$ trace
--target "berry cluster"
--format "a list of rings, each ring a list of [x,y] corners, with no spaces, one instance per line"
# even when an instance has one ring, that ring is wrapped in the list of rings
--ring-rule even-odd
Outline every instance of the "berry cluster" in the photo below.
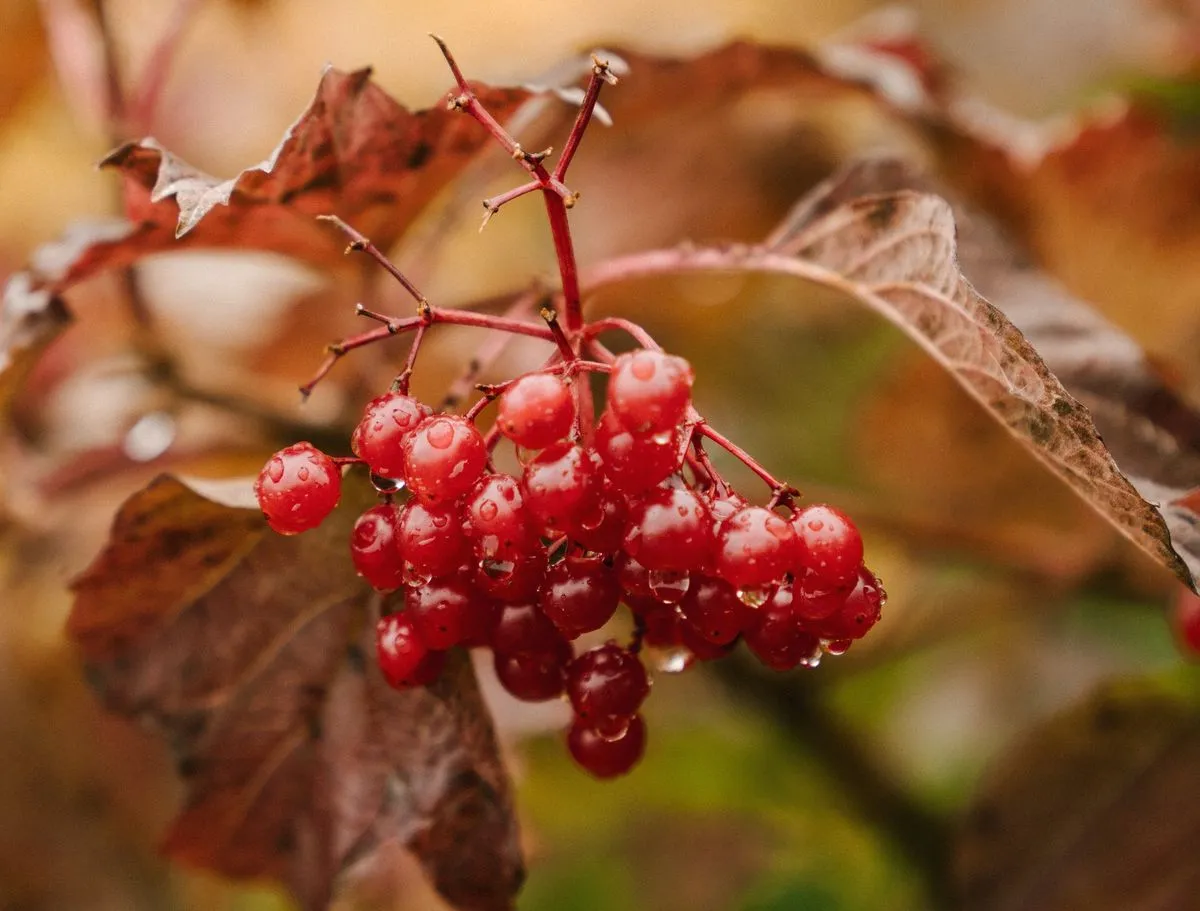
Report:
[[[519,476],[492,470],[489,441],[467,417],[436,412],[402,391],[392,391],[370,402],[351,439],[352,450],[378,480],[382,501],[361,514],[351,534],[350,553],[358,572],[378,591],[403,591],[403,607],[378,623],[378,661],[386,680],[397,687],[427,684],[437,677],[448,648],[490,646],[498,679],[514,697],[535,702],[567,696],[575,712],[567,746],[578,763],[600,778],[625,773],[644,750],[645,727],[639,712],[651,684],[642,660],[646,645],[663,651],[666,665],[676,668],[725,655],[740,638],[763,663],[777,671],[816,663],[823,653],[841,654],[876,623],[884,597],[878,581],[863,564],[863,541],[851,520],[829,505],[774,509],[750,504],[722,482],[709,462],[696,459],[699,423],[691,406],[692,369],[685,359],[641,348],[593,370],[608,373],[607,401],[588,443],[582,441],[576,385],[587,362],[529,373],[493,391],[498,405],[492,445],[502,436],[514,443],[524,466]],[[340,494],[341,466],[306,442],[274,454],[259,477],[255,491],[271,527],[285,535],[313,528],[334,508]],[[633,613],[630,644],[607,643],[575,654],[574,640],[607,627],[622,603]]]

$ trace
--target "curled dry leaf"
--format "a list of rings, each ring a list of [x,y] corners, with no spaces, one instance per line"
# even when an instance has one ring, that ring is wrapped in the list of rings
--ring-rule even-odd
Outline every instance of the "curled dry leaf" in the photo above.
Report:
[[[0,417],[6,415],[13,396],[19,386],[24,375],[33,364],[44,347],[66,327],[70,320],[69,314],[61,299],[49,290],[33,288],[30,274],[20,273],[9,280],[0,299]]]
[[[1028,733],[1002,757],[984,781],[958,835],[954,865],[954,884],[962,906],[981,911],[1008,909],[1119,911],[1192,908],[1200,891],[1200,867],[1195,862],[1195,834],[1200,826],[1200,803],[1191,798],[1200,775],[1200,712],[1176,698],[1141,686],[1111,687]]]
[[[317,531],[289,538],[270,533],[258,512],[211,501],[175,478],[164,476],[133,497],[118,512],[107,547],[77,581],[68,630],[80,649],[91,681],[109,708],[157,728],[171,745],[188,788],[186,804],[166,836],[165,851],[181,861],[237,877],[270,877],[285,883],[305,909],[326,908],[339,873],[394,840],[410,846],[441,893],[458,908],[507,909],[524,875],[508,782],[468,661],[460,657],[433,687],[396,692],[384,683],[373,660],[372,597],[344,555],[352,509],[341,509]]]

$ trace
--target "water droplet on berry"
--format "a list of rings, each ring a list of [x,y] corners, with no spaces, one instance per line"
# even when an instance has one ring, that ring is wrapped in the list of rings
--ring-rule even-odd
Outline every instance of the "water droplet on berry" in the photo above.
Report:
[[[663,571],[655,570],[648,573],[648,586],[656,599],[662,603],[669,604],[677,604],[681,602],[688,591],[690,580],[689,574],[684,571]]]
[[[450,522],[450,517],[443,513],[432,513],[431,515],[432,523],[436,529],[445,529]]]
[[[824,526],[823,520],[817,518],[813,518],[808,521],[807,525],[810,530],[814,532],[820,532]]]
[[[631,366],[631,372],[638,380],[647,381],[652,380],[656,372],[656,363],[653,357],[643,356],[634,356]]]
[[[800,665],[809,668],[816,668],[820,665],[822,657],[822,652],[819,650],[812,655],[800,661]]]
[[[598,506],[583,513],[577,520],[582,529],[589,531],[593,531],[600,527],[604,520],[605,516],[605,512],[603,508]]]
[[[835,657],[845,654],[850,648],[852,644],[852,640],[845,639],[833,640],[823,640],[821,642],[821,648],[825,653]]]
[[[306,467],[303,466],[298,469],[297,476],[301,482],[308,482],[310,475],[310,470]]]
[[[402,574],[405,585],[414,588],[419,588],[428,585],[432,578],[431,574],[418,571],[415,567],[410,564],[406,563]]]
[[[594,729],[597,735],[606,742],[616,742],[622,740],[628,732],[632,718],[609,718],[603,724],[597,725]]]
[[[273,483],[278,483],[282,480],[285,470],[284,462],[280,457],[276,456],[270,460],[267,469],[268,474]]]
[[[512,561],[486,558],[480,561],[479,566],[482,572],[489,578],[498,582],[503,582],[513,575],[516,564]]]
[[[652,435],[651,439],[656,445],[664,446],[668,444],[672,441],[674,434],[673,429],[668,429]]]
[[[433,422],[426,432],[426,438],[431,446],[442,451],[449,448],[455,437],[454,427],[448,420],[440,419]]]
[[[482,519],[486,521],[490,521],[495,519],[498,513],[499,509],[498,505],[491,499],[486,499],[479,505],[479,514]]]
[[[662,651],[656,663],[656,669],[661,672],[671,674],[683,673],[691,664],[694,659],[690,651],[681,647]]]
[[[386,477],[372,472],[370,475],[370,479],[373,486],[378,492],[385,494],[393,494],[403,490],[405,485],[403,481]]]
[[[756,609],[762,606],[769,598],[772,593],[772,588],[768,587],[751,587],[736,590],[736,595],[739,600],[748,607]]]

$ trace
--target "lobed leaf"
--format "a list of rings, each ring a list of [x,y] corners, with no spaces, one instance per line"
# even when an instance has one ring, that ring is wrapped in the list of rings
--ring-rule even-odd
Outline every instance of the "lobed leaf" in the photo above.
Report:
[[[188,789],[185,805],[165,838],[165,851],[176,859],[234,877],[269,877],[285,883],[305,909],[327,908],[338,873],[395,841],[412,849],[441,893],[458,908],[508,909],[524,874],[507,777],[467,659],[460,656],[434,686],[397,693],[384,682],[373,659],[372,598],[343,552],[353,510],[342,508],[317,531],[289,538],[270,533],[259,513],[210,500],[175,478],[163,476],[125,503],[116,518],[108,545],[74,585],[76,600],[67,627],[82,653],[90,681],[110,709],[155,727],[169,741]]]

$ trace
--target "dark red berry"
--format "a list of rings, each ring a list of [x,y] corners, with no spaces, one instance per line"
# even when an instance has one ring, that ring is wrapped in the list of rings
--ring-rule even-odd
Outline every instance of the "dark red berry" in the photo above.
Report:
[[[755,588],[779,581],[794,564],[796,559],[796,538],[794,530],[787,520],[765,508],[750,506],[735,513],[722,524],[717,536],[714,563],[714,573],[738,589]]]
[[[490,474],[480,478],[466,499],[463,528],[472,542],[477,559],[511,560],[523,555],[528,555],[542,545],[536,534],[536,520],[525,506],[519,480],[509,474]]]
[[[525,503],[545,529],[559,531],[569,528],[580,516],[595,508],[592,502],[598,484],[597,465],[589,453],[575,444],[557,443],[545,449],[525,466],[522,485]]]
[[[430,650],[417,634],[410,618],[404,614],[393,614],[384,617],[377,623],[376,638],[378,663],[383,676],[392,687],[403,688],[429,684],[439,676],[445,661],[445,652]]]
[[[352,560],[358,573],[374,588],[381,591],[391,591],[401,587],[405,581],[405,565],[398,543],[399,518],[397,506],[386,504],[370,508],[359,517],[351,533],[350,546]]]
[[[396,392],[390,392],[371,401],[366,408],[364,415],[351,436],[351,447],[355,454],[366,462],[373,473],[395,479],[403,477],[404,471],[402,447],[405,439],[431,412],[429,408],[410,396]]]
[[[562,695],[565,681],[565,669],[572,658],[572,649],[561,637],[553,648],[540,651],[524,651],[516,653],[495,652],[493,657],[495,670],[500,683],[511,694],[522,701],[536,702],[549,700]]]
[[[602,736],[577,719],[567,733],[567,743],[570,754],[580,766],[597,778],[604,779],[613,778],[628,773],[644,755],[646,734],[644,723],[640,715],[635,715],[629,722],[626,729],[620,737],[608,738]]]
[[[626,428],[638,434],[653,434],[671,430],[683,419],[690,404],[694,375],[691,367],[685,359],[659,351],[639,350],[618,356],[609,376],[607,396],[608,407]]]
[[[405,561],[409,584],[418,585],[432,577],[449,575],[461,569],[468,560],[468,542],[462,532],[460,511],[457,503],[426,503],[413,499],[408,502],[399,514],[398,542]]]
[[[784,583],[752,614],[743,634],[743,638],[750,650],[767,666],[778,671],[790,670],[819,653],[819,641],[816,635],[805,629],[793,608],[793,592],[791,583]]]
[[[626,530],[627,508],[625,495],[618,490],[607,477],[600,476],[593,495],[588,497],[585,506],[575,517],[566,530],[571,538],[591,551],[603,554],[614,554],[621,550]]]
[[[332,511],[339,501],[341,492],[341,474],[336,462],[307,442],[299,442],[275,453],[261,471],[254,486],[259,505],[271,528],[282,534],[295,534],[317,527]]]
[[[517,556],[509,561],[502,558],[484,558],[476,562],[472,574],[474,583],[481,591],[498,600],[507,603],[518,603],[536,598],[545,577],[547,566],[546,548],[540,546],[527,556]]]
[[[628,494],[637,494],[655,487],[679,468],[681,453],[679,434],[677,430],[661,435],[638,436],[627,429],[607,410],[602,413],[596,428],[592,445],[599,459],[604,474],[619,491]]]
[[[585,633],[600,629],[615,613],[620,597],[620,591],[615,570],[598,557],[567,556],[549,568],[542,586],[539,603],[543,612],[567,639],[574,639]]]
[[[574,396],[570,385],[558,375],[536,373],[519,378],[499,398],[497,425],[501,433],[519,446],[531,449],[541,449],[567,437],[571,431],[576,413]]]
[[[749,619],[750,610],[738,597],[735,589],[721,578],[699,577],[693,580],[681,604],[681,610],[686,622],[701,638],[715,645],[725,645],[735,641]]]
[[[799,543],[796,575],[812,574],[815,585],[829,589],[852,582],[863,559],[863,542],[857,527],[845,514],[831,506],[819,504],[806,507],[795,514],[791,521]]]
[[[601,729],[612,719],[626,720],[637,712],[650,691],[646,672],[638,657],[615,643],[610,642],[580,654],[567,668],[567,694],[578,717],[594,728]]]
[[[737,639],[721,644],[714,643],[700,634],[695,627],[685,621],[681,620],[679,629],[680,643],[690,654],[692,659],[700,661],[710,661],[719,659],[730,653],[736,645]]]
[[[886,595],[878,579],[864,566],[859,569],[856,584],[837,611],[824,619],[806,622],[806,627],[823,639],[834,640],[855,640],[863,637],[878,622]]]
[[[691,490],[673,487],[661,487],[647,492],[631,509],[625,543],[625,550],[650,571],[665,570],[688,572],[704,570],[711,558],[713,546],[713,531],[711,517],[704,501]]]
[[[426,418],[403,441],[404,477],[413,494],[425,502],[446,502],[456,500],[472,488],[487,464],[488,454],[482,437],[474,425],[460,416],[440,414]]]
[[[476,632],[478,613],[488,607],[475,603],[487,597],[479,593],[464,577],[452,576],[433,580],[422,586],[408,588],[405,593],[405,608],[421,640],[433,649],[444,650],[462,642],[469,633]]]
[[[497,622],[492,632],[491,645],[495,651],[511,654],[527,651],[549,651],[557,649],[564,640],[555,626],[535,603],[505,604],[499,612]]]

